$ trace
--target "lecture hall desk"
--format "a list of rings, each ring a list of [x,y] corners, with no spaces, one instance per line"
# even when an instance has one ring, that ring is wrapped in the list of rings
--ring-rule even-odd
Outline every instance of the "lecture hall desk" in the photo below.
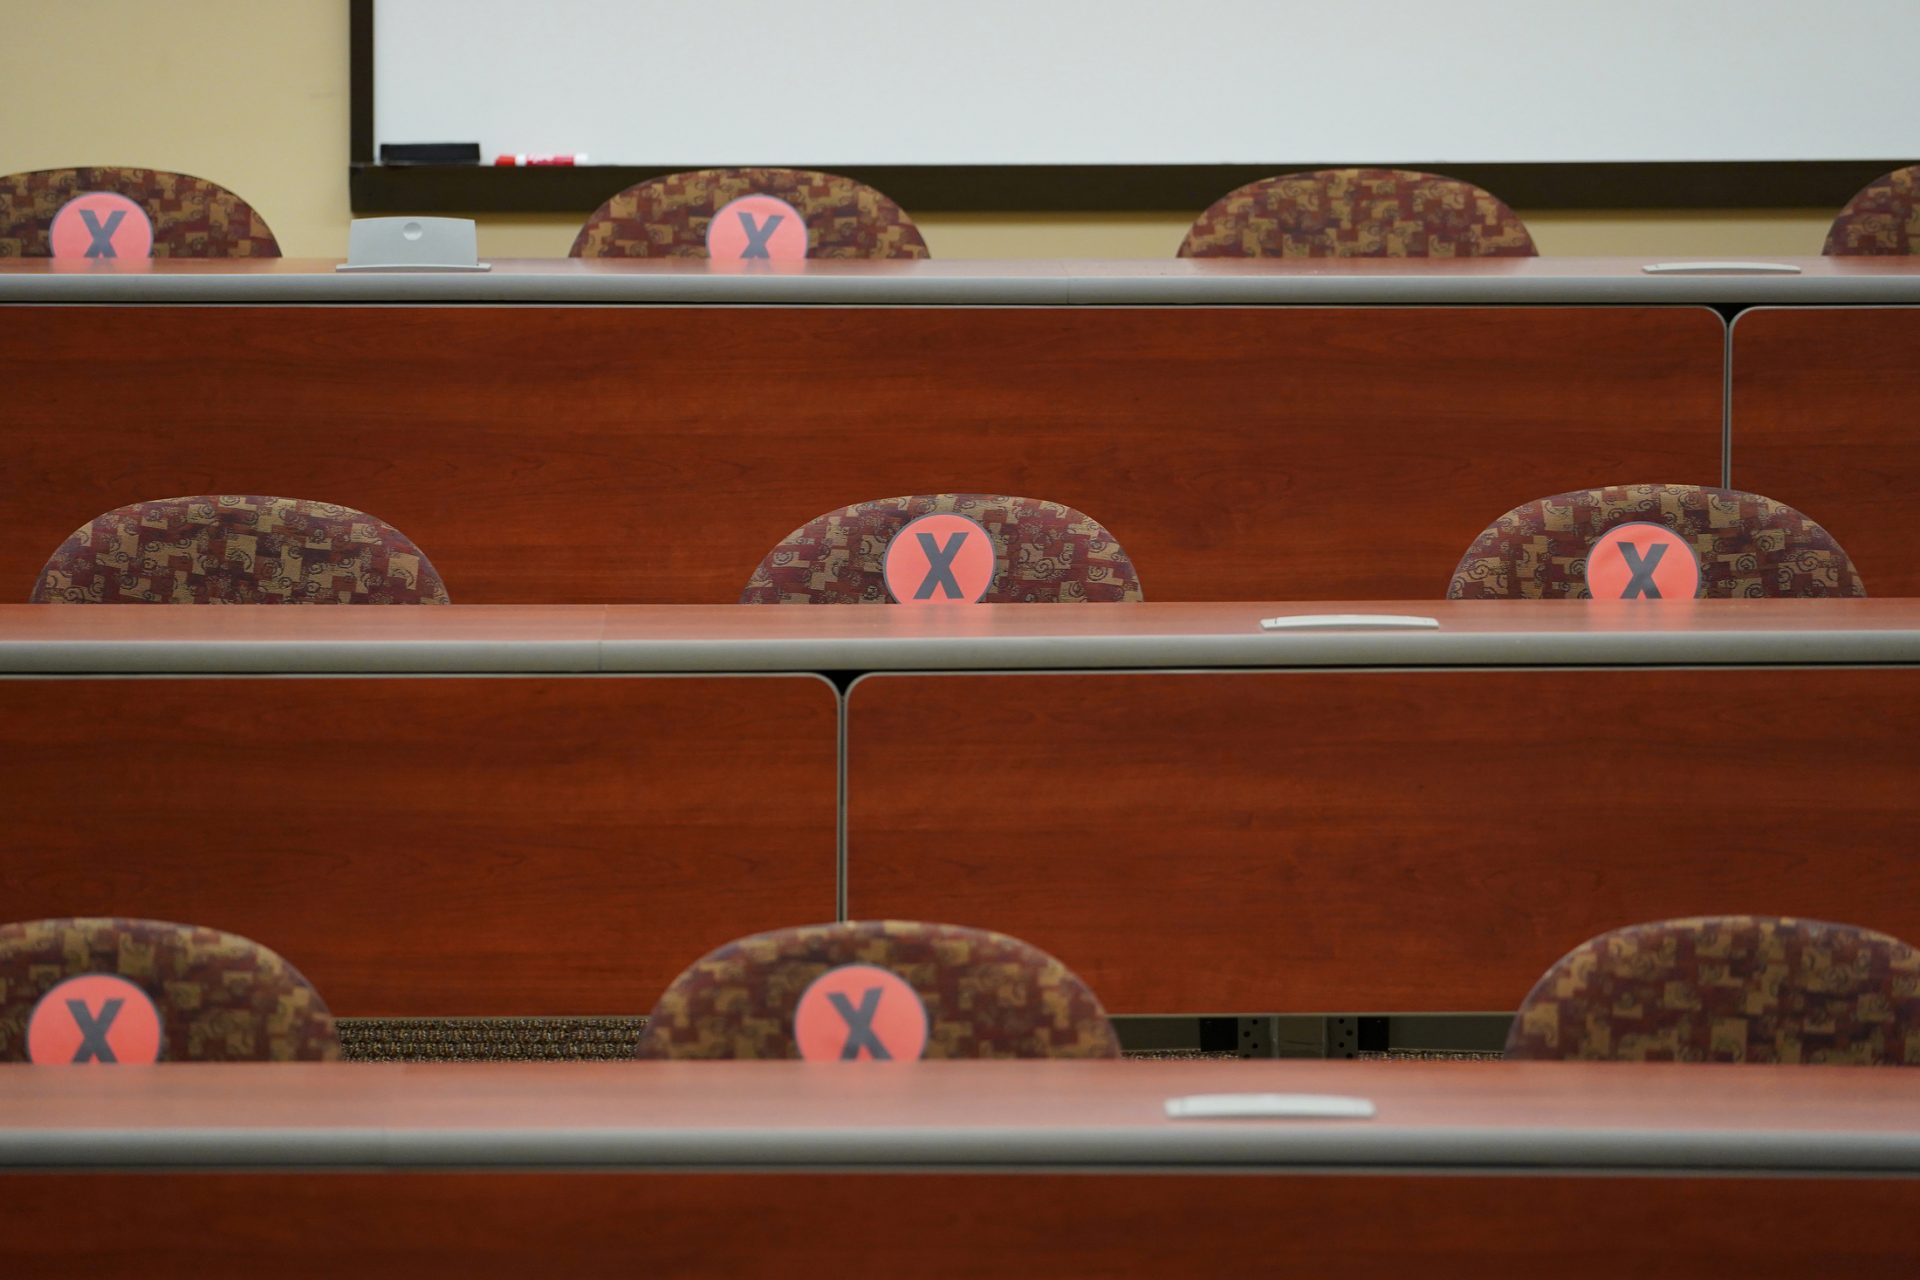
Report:
[[[735,935],[834,916],[924,918],[1001,929],[1055,952],[1122,1014],[1510,1011],[1550,962],[1590,935],[1638,920],[1728,912],[1805,914],[1920,938],[1913,855],[1920,824],[1920,601],[1874,599],[1599,606],[1577,601],[834,608],[695,606],[210,609],[0,607],[0,775],[0,810],[13,815],[11,914],[141,913],[227,926],[293,956],[342,1015],[638,1014],[685,963]],[[1260,618],[1321,610],[1433,615],[1438,630],[1263,632]],[[844,699],[816,672],[855,677]],[[846,852],[835,876],[836,817]]]
[[[31,1276],[472,1276],[1111,1276],[1260,1275],[1638,1277],[1912,1275],[1920,1258],[1920,1071],[1837,1067],[1523,1063],[1019,1062],[865,1064],[641,1063],[405,1066],[375,1064],[0,1068],[0,1197],[13,1223],[0,1252]],[[1371,1120],[1168,1120],[1167,1098],[1214,1092],[1330,1093],[1371,1099]]]
[[[809,518],[855,501],[943,489],[1041,496],[1076,506],[1106,523],[1133,555],[1152,599],[1415,597],[1439,593],[1460,553],[1484,525],[1521,500],[1628,479],[1717,484],[1723,473],[1726,325],[1713,303],[1772,300],[1920,300],[1920,273],[1811,264],[1798,278],[1646,277],[1638,261],[1497,259],[1474,262],[816,262],[756,273],[686,261],[501,262],[484,275],[335,274],[332,262],[0,263],[0,366],[9,388],[0,473],[16,478],[0,581],[30,581],[48,550],[94,514],[137,499],[221,490],[340,501],[387,518],[427,549],[461,603],[731,603],[766,550]]]

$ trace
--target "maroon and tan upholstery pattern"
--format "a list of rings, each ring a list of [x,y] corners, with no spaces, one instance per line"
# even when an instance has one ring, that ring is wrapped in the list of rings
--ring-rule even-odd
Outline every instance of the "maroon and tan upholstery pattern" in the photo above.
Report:
[[[997,567],[983,603],[1135,602],[1144,598],[1133,563],[1110,533],[1091,517],[1058,503],[1003,495],[933,494],[868,501],[817,517],[782,539],[753,572],[739,602],[745,604],[816,603],[840,604],[889,603],[882,567],[889,542],[908,522],[926,515],[952,513],[970,517],[985,527],[993,540]]]
[[[1664,524],[1692,544],[1702,569],[1702,598],[1863,596],[1867,593],[1849,556],[1823,528],[1793,508],[1751,492],[1686,485],[1639,484],[1575,491],[1530,502],[1501,516],[1478,536],[1456,567],[1446,594],[1449,599],[1587,598],[1586,561],[1590,545],[1615,525],[1633,522]]]
[[[929,1021],[925,1058],[1118,1058],[1118,1039],[1100,1003],[1082,981],[1056,959],[1023,942],[1000,934],[955,926],[894,921],[867,921],[789,928],[736,940],[700,959],[674,981],[656,1004],[635,1055],[655,1059],[755,1059],[800,1057],[793,1035],[794,1012],[802,994],[821,974],[844,965],[861,964],[887,969],[907,982],[924,1003]]]
[[[193,176],[140,168],[102,166],[21,172],[0,177],[0,257],[50,257],[48,227],[58,210],[76,196],[91,192],[114,192],[142,205],[154,228],[153,256],[193,258],[281,257],[280,247],[264,219],[244,200],[217,184]]]
[[[270,950],[244,938],[205,927],[123,918],[62,918],[0,925],[0,1062],[27,1062],[26,1032],[29,1016],[42,995],[64,980],[89,973],[117,974],[145,991],[161,1016],[163,1061],[327,1061],[342,1056],[332,1017],[317,992],[291,965]]]
[[[1582,944],[1550,968],[1523,1002],[1509,1033],[1508,1058],[1886,1065],[1920,1065],[1920,953],[1894,938],[1853,926],[1783,918],[1733,916],[1645,923],[1607,933]]]
[[[1524,223],[1500,200],[1474,185],[1442,176],[1403,170],[1335,169],[1275,176],[1244,185],[1216,201],[1192,225],[1179,251],[1179,257],[1462,257],[1537,256],[1537,249]]]
[[[1855,195],[1832,223],[1823,249],[1824,255],[1906,255],[1920,253],[1920,164],[1899,169],[1873,181]]]
[[[790,204],[807,222],[808,258],[861,259],[923,259],[929,257],[926,244],[910,217],[891,199],[871,187],[845,177],[813,171],[778,168],[710,169],[676,174],[639,183],[613,196],[589,217],[569,251],[572,257],[707,257],[707,230],[714,212],[746,195],[772,195]]]
[[[101,515],[75,532],[47,561],[29,598],[33,603],[276,604],[446,604],[450,598],[434,566],[410,540],[385,522],[347,507],[267,496],[207,495],[135,503]]]

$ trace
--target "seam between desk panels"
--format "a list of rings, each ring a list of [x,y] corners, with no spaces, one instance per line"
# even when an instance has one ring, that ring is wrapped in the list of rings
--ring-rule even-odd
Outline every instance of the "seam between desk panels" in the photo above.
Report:
[[[1743,308],[1740,313],[1730,318],[1722,316],[1724,339],[1722,414],[1722,446],[1720,488],[1732,488],[1732,420],[1734,333],[1739,318],[1752,308]]]
[[[835,919],[845,922],[848,918],[849,890],[849,865],[848,842],[849,815],[848,744],[849,699],[851,687],[842,688],[836,683],[834,687],[838,715],[836,785],[836,856],[835,879],[836,890]]]

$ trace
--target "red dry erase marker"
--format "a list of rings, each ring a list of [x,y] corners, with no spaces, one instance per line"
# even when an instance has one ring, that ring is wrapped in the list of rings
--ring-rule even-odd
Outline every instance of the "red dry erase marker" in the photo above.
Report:
[[[588,163],[587,153],[540,155],[523,154],[499,155],[494,162],[495,166],[564,166],[583,165]]]

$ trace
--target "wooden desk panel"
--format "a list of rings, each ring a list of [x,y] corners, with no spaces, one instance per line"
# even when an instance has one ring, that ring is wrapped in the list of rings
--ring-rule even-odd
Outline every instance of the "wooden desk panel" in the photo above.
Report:
[[[1756,309],[1740,314],[1734,326],[1731,368],[1731,473],[1734,484],[1796,506],[1827,528],[1856,561],[1868,590],[1876,596],[1920,596],[1920,556],[1915,553],[1916,494],[1920,484],[1920,307]]]
[[[334,1280],[344,1269],[371,1280],[448,1276],[524,1280],[527,1276],[782,1277],[825,1275],[1174,1277],[1196,1275],[1301,1274],[1477,1280],[1490,1276],[1549,1275],[1566,1280],[1696,1280],[1704,1276],[1906,1275],[1920,1263],[1910,1224],[1920,1212],[1920,1179],[1688,1178],[1621,1176],[1000,1175],[509,1173],[121,1173],[74,1175],[0,1174],[0,1194],[17,1224],[0,1253],[33,1277],[140,1275],[162,1280],[249,1275]]]
[[[208,491],[266,492],[346,503],[389,519],[428,551],[460,603],[732,602],[763,553],[804,520],[848,502],[940,488],[1021,493],[1071,503],[1107,523],[1133,555],[1154,600],[1439,596],[1458,557],[1486,522],[1523,500],[1583,485],[1634,479],[1711,482],[1720,474],[1725,329],[1705,308],[1048,308],[384,306],[80,307],[0,307],[0,365],[14,390],[0,444],[0,472],[17,477],[0,565],[0,595],[24,599],[45,556],[83,520],[132,500]]]
[[[1550,963],[1585,938],[1616,926],[1667,917],[1742,912],[1809,915],[1920,937],[1912,855],[1920,822],[1920,669],[1733,668],[1721,669],[870,677],[853,686],[848,707],[848,876],[850,913],[953,921],[1004,930],[1054,952],[1089,981],[1115,1013],[1512,1010]]]
[[[64,680],[0,681],[0,812],[7,813],[6,919],[119,913],[201,923],[240,933],[277,950],[308,975],[337,1014],[359,1016],[639,1015],[686,963],[736,935],[835,914],[837,700],[830,684],[813,677],[744,678]]]

